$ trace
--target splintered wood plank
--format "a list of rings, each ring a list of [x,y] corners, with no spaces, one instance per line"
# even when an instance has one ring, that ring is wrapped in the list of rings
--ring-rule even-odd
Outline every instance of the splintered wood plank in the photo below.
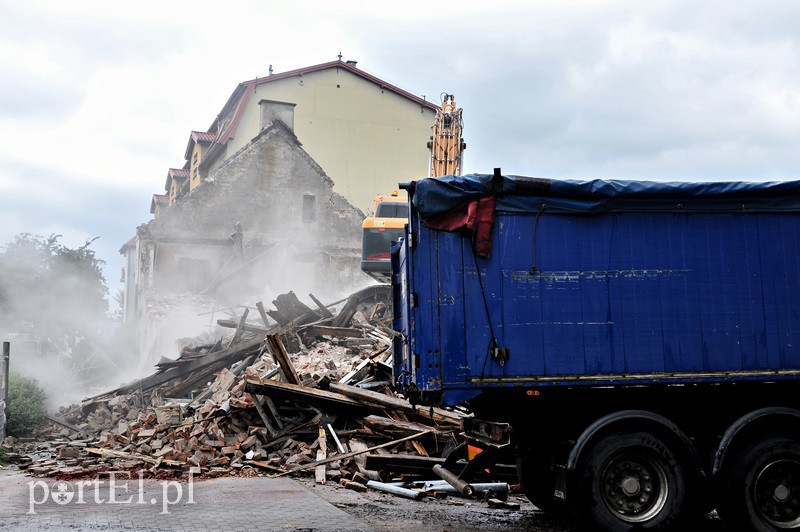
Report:
[[[273,476],[273,478],[280,477],[295,472],[312,468],[316,468],[316,466],[333,462],[338,460],[342,460],[355,457],[379,449],[395,445],[418,438],[430,433],[431,429],[419,433],[371,447],[358,451],[352,451],[348,453],[335,455],[322,460],[309,463],[296,467],[291,470]]]
[[[425,448],[420,441],[414,440],[410,442],[418,454],[422,456],[428,457],[429,455]],[[408,418],[403,412],[397,412],[393,415],[400,421],[408,422]]]
[[[301,382],[281,341],[279,335],[269,335],[267,338],[270,352],[272,355],[274,360],[280,367],[283,375],[286,379],[287,383],[296,385],[300,385]]]
[[[229,347],[234,345],[239,339],[244,332],[244,327],[247,317],[249,313],[249,309],[246,308],[243,313],[229,345]]]
[[[324,304],[321,303],[313,294],[309,293],[309,296],[312,300],[318,307],[324,318],[332,318],[333,315]]]
[[[417,407],[410,404],[407,400],[395,397],[391,397],[383,394],[340,383],[330,383],[330,390],[357,400],[374,405],[380,405],[402,411],[413,413],[417,415],[430,418],[432,413],[433,419],[438,422],[446,422],[458,424],[463,416],[457,413],[438,408]]]
[[[318,443],[319,447],[317,451],[316,458],[317,462],[324,461],[327,457],[326,432],[324,428],[320,424],[318,431]],[[326,484],[326,464],[323,463],[315,467],[315,482],[319,484]]]
[[[257,412],[262,420],[268,432],[270,437],[273,438],[276,436],[277,432],[271,423],[262,405],[260,400],[259,395],[250,394],[254,405]]]
[[[245,390],[250,393],[254,393],[267,396],[275,396],[308,401],[315,401],[340,405],[358,408],[364,408],[363,404],[353,399],[337,393],[304,386],[268,380],[260,380],[256,378],[250,377],[246,382]]]
[[[284,427],[279,414],[275,405],[271,398],[267,396],[261,396],[264,400],[264,404],[266,404],[276,423],[279,429],[283,429]]]
[[[351,439],[348,441],[348,445],[353,452],[357,452],[361,453],[354,456],[354,461],[359,471],[363,473],[366,469],[366,457],[364,453],[369,452],[369,447],[363,442],[359,440],[355,439]]]
[[[262,302],[260,301],[255,304],[259,313],[263,323],[264,323],[265,327],[270,327],[268,317]]]
[[[434,428],[421,424],[393,419],[386,417],[375,415],[369,415],[362,420],[372,428],[385,431],[413,433],[428,429],[434,429],[434,434],[441,437],[450,434],[456,429],[452,428],[448,429],[444,428]]]
[[[297,329],[307,335],[314,336],[331,336],[345,338],[364,338],[364,332],[360,329],[349,327],[336,327],[310,324],[312,325],[303,326]]]
[[[338,436],[332,427],[331,424],[327,424],[328,431],[329,431],[336,444],[338,451],[343,454],[346,452]]]

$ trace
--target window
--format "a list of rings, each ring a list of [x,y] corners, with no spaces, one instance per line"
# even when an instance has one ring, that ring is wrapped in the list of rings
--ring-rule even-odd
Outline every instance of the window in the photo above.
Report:
[[[312,194],[303,194],[303,205],[302,218],[304,222],[311,222],[315,221],[315,196]]]
[[[377,207],[375,216],[383,218],[408,218],[408,207],[406,203],[394,202],[380,202]]]

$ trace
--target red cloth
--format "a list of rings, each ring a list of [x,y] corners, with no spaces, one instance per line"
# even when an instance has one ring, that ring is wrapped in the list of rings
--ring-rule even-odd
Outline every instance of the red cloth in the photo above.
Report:
[[[474,249],[479,256],[486,258],[490,255],[492,247],[492,231],[494,223],[495,197],[487,197],[465,203],[447,212],[432,217],[424,221],[426,226],[436,230],[453,231],[460,231],[473,236]]]

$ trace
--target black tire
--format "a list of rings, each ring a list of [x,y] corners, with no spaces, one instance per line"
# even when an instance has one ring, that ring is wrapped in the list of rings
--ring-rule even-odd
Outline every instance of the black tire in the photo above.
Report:
[[[551,462],[546,454],[530,450],[517,459],[517,466],[518,478],[522,489],[529,501],[542,511],[553,514],[561,513],[564,509],[563,503],[554,497],[556,476]]]
[[[577,512],[582,520],[592,522],[600,529],[614,531],[643,530],[664,530],[675,526],[685,514],[687,509],[687,483],[685,469],[669,446],[656,436],[646,432],[629,432],[605,436],[588,451],[588,456],[578,472]]]
[[[724,504],[722,511],[723,520],[738,527],[749,527],[754,530],[765,531],[800,528],[800,443],[797,438],[781,434],[774,434],[762,438],[746,447],[735,459],[727,479]]]

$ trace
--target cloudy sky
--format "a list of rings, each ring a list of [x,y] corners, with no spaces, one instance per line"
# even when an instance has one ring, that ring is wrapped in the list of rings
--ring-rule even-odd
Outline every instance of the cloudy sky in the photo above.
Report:
[[[339,51],[364,69],[414,93],[436,99],[443,90],[455,94],[465,118],[466,171],[489,172],[498,165],[504,172],[558,178],[622,178],[700,180],[779,180],[800,178],[800,3],[793,1],[573,1],[471,2],[274,2],[138,1],[133,3],[70,1],[0,1],[0,244],[20,233],[61,234],[70,246],[99,235],[94,247],[108,264],[107,276],[112,288],[118,285],[121,262],[117,250],[148,217],[151,193],[163,191],[167,167],[181,167],[189,130],[207,128],[238,82],[266,74],[271,63],[276,73],[335,59]]]

